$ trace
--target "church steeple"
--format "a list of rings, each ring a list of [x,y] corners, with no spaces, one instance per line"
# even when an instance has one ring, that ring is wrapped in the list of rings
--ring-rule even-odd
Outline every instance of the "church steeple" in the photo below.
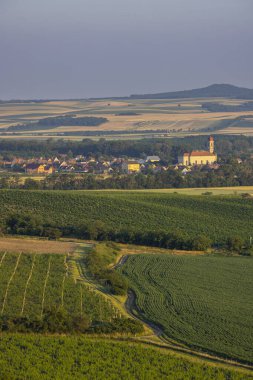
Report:
[[[211,135],[209,138],[209,150],[210,154],[214,154],[214,139]]]

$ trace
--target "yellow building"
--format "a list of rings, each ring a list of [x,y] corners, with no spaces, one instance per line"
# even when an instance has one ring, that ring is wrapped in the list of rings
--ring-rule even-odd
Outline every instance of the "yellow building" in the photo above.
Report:
[[[178,163],[186,166],[193,165],[203,165],[212,164],[216,162],[217,160],[217,156],[214,151],[214,139],[211,135],[209,138],[209,151],[193,151],[189,153],[185,153],[181,156],[178,157]]]
[[[140,163],[136,161],[125,161],[124,163],[123,161],[122,167],[123,171],[129,173],[139,172],[140,170]]]
[[[45,165],[33,163],[32,164],[28,164],[25,169],[27,174],[52,174],[55,172],[55,168],[51,165]]]
[[[45,170],[45,165],[39,165],[37,169],[37,173],[40,174],[44,174]]]

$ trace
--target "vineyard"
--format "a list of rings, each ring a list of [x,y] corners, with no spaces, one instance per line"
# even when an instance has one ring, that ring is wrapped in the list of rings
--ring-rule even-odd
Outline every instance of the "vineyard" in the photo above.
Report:
[[[61,228],[68,226],[76,227],[80,225],[100,221],[109,229],[113,231],[121,229],[130,232],[148,232],[152,231],[179,232],[190,239],[202,234],[210,238],[213,243],[223,241],[229,236],[236,234],[247,240],[253,233],[253,200],[234,196],[217,196],[213,197],[201,196],[188,196],[176,194],[165,194],[152,192],[144,193],[118,191],[114,192],[64,191],[34,191],[0,190],[1,220],[4,224],[5,219],[14,213],[22,213],[26,215],[37,215],[44,224],[51,225]]]
[[[154,323],[161,328],[167,338],[197,349],[253,363],[253,338],[252,334],[253,328],[253,296],[253,259],[244,257],[201,256],[141,254],[143,255],[131,255],[120,270],[128,279],[136,297],[132,310],[144,319]]]
[[[0,358],[1,366],[0,379],[29,379],[33,380],[48,379],[95,379],[99,380],[108,379],[114,380],[118,379],[127,380],[131,379],[160,380],[168,379],[173,380],[216,380],[249,380],[253,377],[248,371],[238,372],[223,367],[208,364],[169,353],[165,350],[153,348],[127,341],[123,342],[112,340],[95,339],[80,337],[52,337],[28,335],[2,335],[0,342]]]
[[[0,316],[17,317],[41,318],[45,310],[55,307],[61,307],[71,315],[81,316],[84,314],[88,316],[91,322],[103,321],[109,321],[114,317],[118,317],[118,312],[108,300],[81,281],[77,281],[73,273],[73,259],[67,255],[52,254],[4,253],[0,253]]]

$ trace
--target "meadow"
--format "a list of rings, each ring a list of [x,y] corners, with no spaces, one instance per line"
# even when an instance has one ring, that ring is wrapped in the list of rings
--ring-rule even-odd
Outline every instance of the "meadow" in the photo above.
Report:
[[[26,317],[31,319],[40,319],[46,310],[53,308],[62,308],[69,314],[78,316],[87,315],[90,322],[105,321],[110,321],[112,317],[117,317],[118,313],[111,303],[104,297],[96,292],[88,285],[78,280],[78,270],[74,255],[64,254],[21,253],[12,253],[4,251],[0,253],[0,315],[13,318],[18,317]]]
[[[1,365],[0,380],[13,379],[28,379],[32,380],[47,379],[108,379],[115,380],[120,378],[125,380],[136,379],[158,380],[162,379],[179,380],[188,380],[192,379],[199,380],[248,380],[253,378],[249,372],[238,372],[216,365],[211,365],[178,356],[165,350],[152,348],[148,346],[127,341],[123,342],[119,341],[94,338],[56,336],[51,337],[28,335],[2,335],[0,342],[0,359]]]
[[[136,255],[130,255],[119,270],[129,280],[131,289],[135,292],[135,299],[131,306],[133,314],[140,316],[143,320],[154,324],[160,328],[165,339],[191,348],[225,357],[253,363],[253,339],[252,335],[253,327],[252,315],[253,311],[253,282],[252,278],[253,264],[253,259],[248,257],[229,257],[210,255],[179,255],[140,254]]]
[[[192,196],[176,194],[149,192],[100,191],[36,191],[0,190],[0,198],[1,212],[0,221],[4,222],[10,215],[17,213],[25,215],[37,216],[43,223],[61,228],[69,226],[80,226],[94,223],[100,221],[108,230],[125,230],[131,232],[158,232],[179,233],[193,239],[200,235],[204,235],[210,238],[213,243],[222,243],[229,237],[238,235],[247,241],[253,233],[253,202],[251,198],[244,198],[237,196]]]
[[[238,118],[246,116],[253,116],[253,111],[231,112],[210,112],[202,108],[201,104],[205,101],[214,102],[221,102],[230,105],[234,105],[234,100],[228,99],[199,99],[129,99],[115,100],[111,99],[101,100],[48,101],[37,103],[0,103],[0,129],[12,126],[34,122],[43,118],[59,116],[96,117],[105,117],[109,122],[96,127],[78,126],[59,126],[48,130],[22,131],[1,136],[5,138],[14,138],[19,137],[26,138],[35,137],[42,139],[54,136],[61,138],[75,139],[79,140],[85,137],[96,138],[100,136],[112,139],[138,138],[159,136],[166,137],[186,136],[200,133],[201,130],[206,131],[213,128],[219,132],[233,134],[237,133],[252,134],[252,124]]]

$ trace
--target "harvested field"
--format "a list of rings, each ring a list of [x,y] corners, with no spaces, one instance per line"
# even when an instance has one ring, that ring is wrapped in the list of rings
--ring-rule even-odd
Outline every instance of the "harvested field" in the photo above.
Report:
[[[109,132],[108,138],[114,138],[125,139],[124,132],[134,138],[140,138],[139,134],[144,132],[144,137],[152,132],[169,134],[163,137],[172,137],[192,134],[196,134],[203,130],[207,130],[217,126],[217,122],[225,121],[229,119],[233,120],[241,116],[246,116],[253,115],[253,111],[239,112],[210,112],[202,108],[203,99],[169,99],[165,100],[145,99],[118,100],[108,99],[102,100],[52,101],[37,103],[0,104],[0,130],[9,126],[19,124],[24,124],[44,118],[64,115],[81,117],[90,116],[107,118],[108,122],[98,127],[76,126],[58,126],[60,127],[44,130],[38,130],[35,132],[21,131],[17,134],[23,138],[34,136],[41,139],[56,135],[62,138],[81,140],[87,132],[87,137],[91,137],[95,139],[100,136],[99,132],[103,132],[103,136],[107,136],[106,132]],[[247,125],[244,126],[238,125],[238,131],[236,124],[231,130],[221,125],[215,132],[221,131],[230,134],[239,133],[252,134]],[[235,104],[230,99],[213,99],[205,99],[205,102],[219,102],[223,104]],[[7,135],[3,134],[1,138],[13,138],[13,134]]]
[[[53,254],[65,254],[70,253],[74,251],[76,247],[75,243],[53,241],[34,239],[9,238],[8,238],[0,238],[0,251],[5,252],[19,253],[20,252],[24,253]]]
[[[121,249],[121,255],[120,257],[127,255],[144,254],[157,254],[172,255],[170,254],[177,255],[202,255],[206,253],[203,251],[197,251],[177,250],[171,250],[160,248],[145,246],[139,246],[128,244],[119,244],[119,245]]]

